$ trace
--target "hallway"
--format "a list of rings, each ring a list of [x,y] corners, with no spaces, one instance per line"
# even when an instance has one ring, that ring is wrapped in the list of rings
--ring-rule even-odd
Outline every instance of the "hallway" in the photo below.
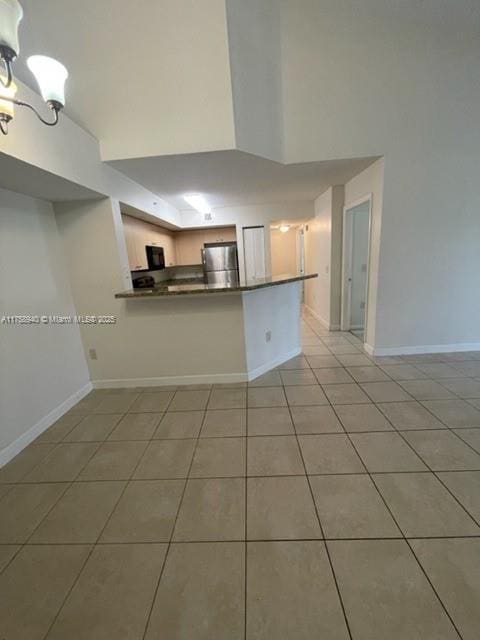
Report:
[[[424,640],[477,639],[480,619],[480,352],[372,359],[364,354],[359,340],[353,334],[326,331],[308,315],[303,322],[303,354],[250,383],[175,388],[171,387],[93,391],[0,472],[0,638],[8,640],[109,640],[113,638],[135,640],[285,640]]]

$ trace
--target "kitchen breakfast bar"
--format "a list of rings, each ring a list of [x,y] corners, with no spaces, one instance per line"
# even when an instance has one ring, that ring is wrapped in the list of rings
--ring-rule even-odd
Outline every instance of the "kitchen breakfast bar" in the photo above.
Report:
[[[122,326],[135,324],[138,338],[139,351],[143,352],[146,341],[149,345],[149,354],[156,353],[157,369],[148,364],[153,358],[136,357],[132,349],[131,372],[120,381],[108,380],[109,386],[116,381],[119,386],[137,383],[141,379],[143,385],[204,383],[233,383],[251,380],[299,354],[301,350],[301,312],[303,281],[317,277],[317,274],[287,275],[289,274],[240,282],[232,286],[199,282],[159,283],[149,289],[133,289],[116,293],[115,298],[124,306],[119,312]],[[145,365],[146,370],[137,369],[136,361]],[[205,361],[208,360],[210,371],[205,371]]]

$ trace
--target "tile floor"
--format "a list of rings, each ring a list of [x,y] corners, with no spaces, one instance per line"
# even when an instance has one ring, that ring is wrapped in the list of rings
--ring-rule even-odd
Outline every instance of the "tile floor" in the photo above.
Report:
[[[358,338],[350,334],[328,333],[308,316],[303,323],[304,354],[248,384],[99,391],[92,392],[0,472],[0,640],[291,640],[478,640],[480,622],[480,352],[371,359],[363,353]]]

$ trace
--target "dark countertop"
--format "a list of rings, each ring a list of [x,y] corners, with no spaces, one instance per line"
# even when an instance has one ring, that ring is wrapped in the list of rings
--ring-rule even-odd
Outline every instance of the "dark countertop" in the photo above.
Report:
[[[284,275],[274,276],[243,282],[237,285],[231,286],[226,286],[222,284],[208,284],[197,281],[179,284],[172,284],[172,280],[159,283],[154,288],[140,289],[133,289],[115,294],[115,298],[127,299],[134,298],[146,298],[170,296],[205,294],[245,292],[314,278],[318,277],[318,274],[296,275],[286,274]]]

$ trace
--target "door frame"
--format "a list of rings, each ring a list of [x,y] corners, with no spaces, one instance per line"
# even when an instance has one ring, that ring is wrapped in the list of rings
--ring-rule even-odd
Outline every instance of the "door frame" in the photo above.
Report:
[[[373,194],[369,193],[362,197],[345,205],[343,209],[343,229],[342,233],[343,237],[342,248],[342,280],[341,303],[341,331],[351,331],[351,297],[352,293],[351,286],[352,282],[351,277],[351,269],[353,245],[353,215],[352,210],[361,205],[368,202],[369,204],[367,267],[366,290],[365,295],[365,317],[364,344],[367,340],[367,329],[369,320],[368,311],[368,303],[370,284],[370,272],[372,221],[372,216]]]

